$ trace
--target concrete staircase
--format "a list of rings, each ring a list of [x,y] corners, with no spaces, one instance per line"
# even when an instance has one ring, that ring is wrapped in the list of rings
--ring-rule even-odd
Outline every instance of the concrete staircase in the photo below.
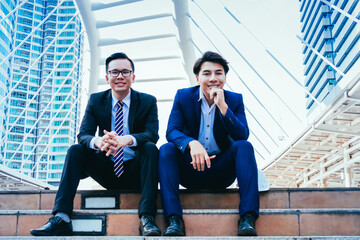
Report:
[[[274,189],[260,194],[260,216],[256,224],[259,237],[256,239],[360,239],[360,188],[342,188],[330,189]],[[185,239],[183,238],[174,238],[138,237],[139,220],[137,214],[137,207],[140,197],[139,193],[127,191],[79,191],[75,198],[73,224],[75,235],[88,235],[84,237],[59,237],[54,239],[147,239]],[[243,239],[236,237],[238,216],[237,209],[239,198],[237,190],[229,189],[225,191],[215,191],[192,192],[188,190],[182,190],[180,196],[184,209],[184,218],[188,239]],[[22,236],[27,239],[36,239],[29,236],[29,230],[43,225],[50,218],[56,191],[32,191],[30,192],[0,192],[0,239],[10,239],[17,238],[12,236]],[[156,220],[162,231],[165,227],[159,196],[158,201],[159,210]],[[100,236],[128,236],[113,238]]]

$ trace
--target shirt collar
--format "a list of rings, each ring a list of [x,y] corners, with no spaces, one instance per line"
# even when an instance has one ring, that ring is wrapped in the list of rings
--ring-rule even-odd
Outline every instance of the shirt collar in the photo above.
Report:
[[[205,100],[206,100],[202,91],[201,86],[199,89],[199,97],[198,101],[200,101],[204,99]]]
[[[204,104],[209,107],[210,111],[211,110],[215,107],[215,103],[214,103],[210,106],[209,106],[207,101],[201,89],[201,86],[199,89],[199,97],[198,101],[199,101],[203,102],[201,103]]]
[[[130,88],[129,93],[122,101],[124,104],[125,105],[128,107],[130,106],[131,94],[131,90]],[[114,108],[119,100],[115,97],[112,91],[111,90],[112,100],[112,107]]]

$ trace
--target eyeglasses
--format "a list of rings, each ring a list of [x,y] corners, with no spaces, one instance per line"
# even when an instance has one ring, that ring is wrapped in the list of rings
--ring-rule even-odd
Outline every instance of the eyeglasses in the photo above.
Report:
[[[118,70],[110,70],[108,71],[110,76],[114,77],[118,77],[121,72],[121,75],[124,77],[129,77],[131,75],[132,71],[127,69],[125,69],[120,71]]]

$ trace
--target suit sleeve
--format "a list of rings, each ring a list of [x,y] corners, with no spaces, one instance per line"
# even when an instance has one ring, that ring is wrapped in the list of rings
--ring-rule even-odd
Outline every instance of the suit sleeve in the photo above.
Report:
[[[219,113],[221,121],[227,132],[231,137],[234,141],[241,140],[247,140],[249,136],[249,130],[245,114],[244,105],[242,95],[238,95],[238,99],[236,99],[236,104],[231,104],[229,105],[234,105],[233,110],[229,107],[224,117],[219,110]]]
[[[137,142],[137,146],[139,146],[145,143],[146,142],[152,142],[156,144],[159,138],[158,132],[159,128],[158,111],[155,97],[151,97],[149,105],[145,110],[143,114],[145,115],[145,117],[143,123],[143,127],[141,132],[130,134],[135,138]]]
[[[170,116],[169,117],[168,125],[166,133],[166,137],[169,142],[173,142],[182,152],[185,152],[187,146],[190,141],[195,140],[194,138],[188,136],[183,133],[184,127],[184,115],[181,109],[181,105],[180,94],[178,90],[174,100],[174,101]]]
[[[91,139],[94,137],[97,130],[97,126],[98,126],[95,118],[93,102],[93,98],[94,97],[90,96],[82,122],[80,127],[80,131],[77,137],[78,137],[78,142],[88,148],[89,148]]]

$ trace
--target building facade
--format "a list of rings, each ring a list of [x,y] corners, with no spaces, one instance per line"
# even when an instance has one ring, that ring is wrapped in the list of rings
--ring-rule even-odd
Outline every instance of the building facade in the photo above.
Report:
[[[0,29],[0,58],[1,62],[10,54],[12,47],[12,37],[14,25],[14,16],[10,16],[7,18],[4,17],[9,14],[11,10],[15,8],[15,0],[9,0],[5,1],[0,1],[0,22],[1,20]],[[0,69],[0,101],[4,101],[0,105],[0,136],[3,137],[5,133],[6,118],[5,115],[5,102],[4,100],[7,92],[7,83],[10,76],[10,69],[11,63],[9,59],[7,59],[1,64]],[[4,143],[0,143],[0,152],[4,153]],[[4,155],[0,154],[0,161],[2,162],[4,159]]]
[[[345,74],[351,69],[355,62],[359,61],[360,53],[360,25],[321,1],[304,0],[300,0],[300,8],[301,18],[300,16],[302,38],[306,43],[303,48],[303,58],[305,81],[304,85],[308,90],[319,102],[323,102],[343,77],[339,72],[315,53],[316,52],[323,56],[338,69]],[[354,17],[359,18],[360,12],[360,5],[359,0],[352,1],[346,0],[327,1],[336,6]],[[316,107],[315,101],[306,94],[306,108],[310,114]]]
[[[68,147],[76,141],[76,132],[79,127],[79,114],[82,66],[83,45],[82,24],[73,1],[69,0],[62,1],[58,0],[19,0],[14,6],[20,6],[13,14],[13,24],[12,41],[10,45],[11,57],[9,58],[10,66],[5,91],[5,127],[3,135],[3,164],[20,172],[54,185],[58,185]],[[8,0],[0,0],[5,5]]]

